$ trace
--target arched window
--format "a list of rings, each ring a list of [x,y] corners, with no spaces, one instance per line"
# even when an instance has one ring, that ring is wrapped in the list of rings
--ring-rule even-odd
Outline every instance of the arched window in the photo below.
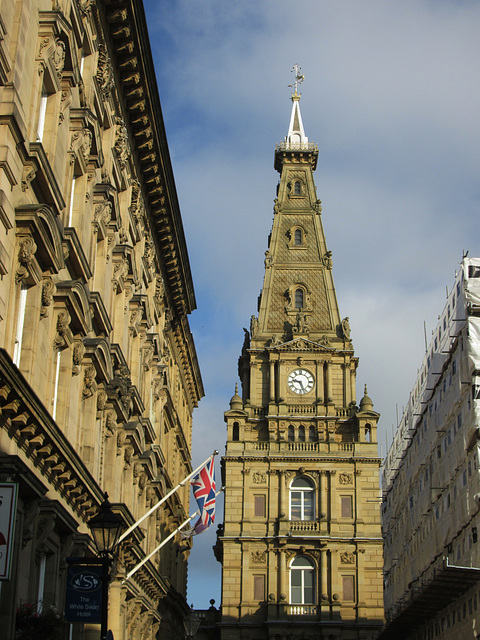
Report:
[[[299,441],[304,442],[305,440],[305,427],[302,425],[299,426],[299,430],[298,437]]]
[[[304,293],[302,289],[298,287],[295,292],[295,308],[300,309],[302,309],[304,305]]]
[[[315,427],[312,425],[310,425],[309,430],[309,439],[310,441],[314,441],[316,440]]]
[[[314,511],[314,506],[315,494],[314,487],[311,481],[304,477],[297,477],[292,482],[290,486],[290,520],[302,520],[309,521],[313,520],[315,516]]]
[[[294,244],[297,245],[302,245],[302,233],[301,229],[297,228],[294,233]]]
[[[365,441],[367,442],[371,442],[371,426],[370,424],[366,424],[365,427]]]
[[[294,194],[297,195],[301,195],[301,183],[298,181],[296,181],[294,185]]]
[[[234,422],[233,424],[232,435],[232,440],[235,441],[239,441],[239,424],[238,422]]]
[[[294,429],[293,425],[289,425],[288,430],[288,441],[293,441],[295,440],[295,436]]]
[[[315,600],[315,567],[311,559],[306,556],[297,556],[292,561],[290,565],[290,604],[314,604]]]

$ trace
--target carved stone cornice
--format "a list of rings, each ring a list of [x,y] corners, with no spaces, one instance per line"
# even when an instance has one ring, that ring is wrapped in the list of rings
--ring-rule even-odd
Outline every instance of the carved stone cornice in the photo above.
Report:
[[[171,163],[166,143],[166,137],[156,85],[154,65],[149,48],[143,45],[148,41],[147,25],[142,13],[135,10],[132,0],[128,0],[119,7],[116,3],[106,4],[107,24],[110,41],[107,47],[100,51],[99,71],[97,79],[105,96],[108,92],[108,87],[112,81],[111,67],[115,68],[121,85],[126,109],[126,121],[124,125],[130,133],[128,139],[134,148],[139,171],[143,176],[143,186],[156,241],[162,255],[165,272],[173,305],[177,314],[190,313],[196,306],[192,280]],[[116,135],[115,152],[121,165],[126,160],[127,146],[126,131]]]
[[[2,416],[3,428],[33,465],[38,469],[44,483],[48,486],[53,483],[58,491],[62,492],[72,509],[82,520],[86,520],[103,500],[103,494],[78,454],[33,392],[21,373],[13,364],[5,349],[0,349],[0,412]]]
[[[319,353],[330,353],[336,351],[335,347],[328,346],[314,342],[304,338],[299,337],[292,340],[281,345],[274,347],[280,352],[301,351]]]

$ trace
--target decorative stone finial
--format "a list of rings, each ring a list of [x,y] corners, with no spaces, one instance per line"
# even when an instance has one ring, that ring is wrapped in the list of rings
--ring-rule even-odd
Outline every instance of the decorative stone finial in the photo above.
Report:
[[[235,393],[233,397],[231,398],[230,403],[230,409],[233,410],[238,410],[242,411],[243,409],[243,402],[241,398],[238,393],[238,385],[236,382],[235,387]]]
[[[367,393],[367,384],[365,384],[364,391],[364,395],[360,402],[360,411],[373,410],[373,402]]]

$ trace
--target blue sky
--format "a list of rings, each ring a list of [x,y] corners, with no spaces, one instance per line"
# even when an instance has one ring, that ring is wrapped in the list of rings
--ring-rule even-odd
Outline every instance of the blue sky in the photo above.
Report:
[[[225,434],[223,416],[237,380],[237,358],[262,285],[267,242],[278,175],[273,168],[274,147],[288,132],[293,63],[299,63],[304,74],[301,107],[306,134],[320,149],[316,181],[328,247],[333,253],[335,283],[342,317],[349,316],[356,355],[361,358],[357,378],[357,398],[361,397],[364,383],[382,417],[379,438],[383,455],[399,413],[407,400],[424,352],[424,321],[430,337],[464,250],[480,256],[480,43],[480,4],[472,0],[296,0],[161,0],[146,0],[145,5],[162,107],[192,269],[198,308],[190,317],[206,393],[194,415],[193,463],[198,463],[216,448],[224,452]],[[190,559],[188,600],[198,608],[208,608],[210,597],[220,604],[220,568],[211,551],[216,536],[213,528],[195,539]]]

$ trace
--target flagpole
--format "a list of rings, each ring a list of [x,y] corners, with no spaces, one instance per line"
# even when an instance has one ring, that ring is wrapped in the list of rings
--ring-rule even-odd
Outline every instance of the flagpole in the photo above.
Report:
[[[193,471],[181,482],[177,485],[165,496],[138,520],[125,531],[120,537],[117,544],[121,543],[128,535],[158,508],[174,493],[181,487],[185,485],[190,479],[212,459],[219,453],[216,449],[208,458]]]
[[[194,514],[190,516],[173,532],[163,541],[147,556],[137,565],[132,569],[122,581],[122,585],[139,569],[157,552],[173,537],[185,526],[197,515],[199,514],[200,510],[197,510]]]
[[[130,571],[122,581],[122,585],[154,555],[172,538],[182,529],[196,516],[200,514],[200,509],[196,509],[198,510],[191,515],[174,531],[164,540],[147,556],[137,565]],[[215,495],[216,498],[220,493],[224,491],[224,487],[221,488]]]

